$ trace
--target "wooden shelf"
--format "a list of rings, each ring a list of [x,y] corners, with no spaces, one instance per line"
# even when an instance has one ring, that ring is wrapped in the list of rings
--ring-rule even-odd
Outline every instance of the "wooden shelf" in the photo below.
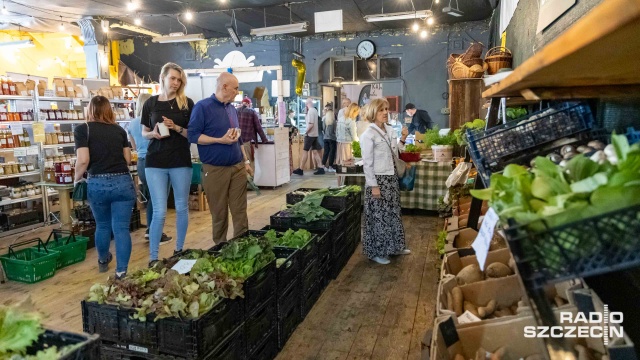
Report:
[[[0,95],[0,100],[33,100],[33,97],[31,96],[10,95]]]
[[[522,64],[509,76],[483,92],[483,98],[521,96],[528,100],[614,97],[640,94],[640,72],[637,65],[640,58],[640,0],[608,0],[601,3],[552,42]]]
[[[15,178],[17,178],[29,176],[40,175],[40,171],[38,170],[34,170],[36,171],[26,172],[10,175],[6,175],[0,176],[0,180]]]
[[[23,198],[7,200],[0,201],[0,206],[4,206],[18,203],[36,200],[42,200],[44,196],[40,195],[33,195],[35,196],[31,196]]]

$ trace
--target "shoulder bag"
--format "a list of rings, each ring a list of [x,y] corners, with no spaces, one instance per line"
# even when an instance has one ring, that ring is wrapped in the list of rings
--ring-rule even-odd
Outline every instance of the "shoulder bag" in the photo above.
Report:
[[[74,187],[72,195],[72,200],[82,202],[87,200],[87,184],[86,180],[83,179],[75,184]],[[89,124],[87,121],[86,126],[87,124],[87,144],[89,140]]]

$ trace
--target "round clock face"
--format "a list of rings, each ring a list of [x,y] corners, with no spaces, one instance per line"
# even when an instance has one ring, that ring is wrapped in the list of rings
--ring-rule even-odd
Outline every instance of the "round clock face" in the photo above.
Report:
[[[373,42],[369,40],[362,40],[358,45],[356,51],[357,49],[357,55],[362,58],[364,59],[368,59],[372,57],[375,53],[375,46]]]

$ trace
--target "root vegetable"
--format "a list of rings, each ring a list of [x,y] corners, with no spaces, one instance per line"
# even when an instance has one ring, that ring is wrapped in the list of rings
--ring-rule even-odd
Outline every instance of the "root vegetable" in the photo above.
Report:
[[[506,358],[506,349],[505,347],[501,347],[491,354],[490,360],[501,360]]]
[[[463,311],[463,294],[460,288],[455,286],[452,290],[452,294],[453,308],[456,314],[456,316],[458,316],[462,315]]]
[[[456,354],[455,358],[453,359],[456,360],[466,360],[464,356],[460,354]]]
[[[447,292],[447,309],[450,310],[454,310],[454,304],[452,292]]]
[[[478,313],[483,319],[490,315],[495,311],[496,305],[496,301],[492,299],[493,300],[490,300],[486,306],[482,307],[478,307]]]
[[[513,274],[513,271],[506,265],[502,263],[496,262],[491,264],[490,264],[485,271],[486,276],[489,278],[498,278],[508,276]]]
[[[500,317],[509,316],[513,315],[509,309],[499,309],[495,311],[494,314],[496,317]]]
[[[458,285],[463,285],[472,283],[484,280],[484,275],[477,264],[471,264],[463,268],[456,276],[456,278]]]
[[[468,301],[464,301],[464,311],[468,311],[470,312],[477,317],[481,318],[480,317],[478,313],[477,308],[474,304]]]
[[[498,235],[494,235],[491,240],[490,245],[489,251],[493,251],[495,250],[507,248],[507,245],[505,241],[502,237]]]

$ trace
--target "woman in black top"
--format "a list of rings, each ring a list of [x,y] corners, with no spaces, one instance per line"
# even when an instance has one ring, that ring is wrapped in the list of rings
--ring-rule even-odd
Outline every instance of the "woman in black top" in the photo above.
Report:
[[[181,251],[185,240],[188,224],[188,199],[192,174],[190,147],[187,137],[187,128],[194,102],[183,93],[186,85],[186,75],[181,67],[173,63],[168,63],[163,66],[160,76],[161,94],[148,99],[143,106],[141,121],[142,127],[142,136],[150,140],[146,158],[146,176],[150,194],[153,204],[153,217],[150,232],[150,263],[158,260],[158,250],[166,217],[169,183],[173,189],[177,222],[177,240],[175,252]]]
[[[128,165],[131,155],[126,132],[116,123],[114,114],[108,99],[102,96],[95,96],[89,103],[88,123],[77,126],[74,132],[77,157],[74,183],[83,181],[84,172],[88,171],[87,187],[88,191],[88,199],[96,222],[95,241],[98,254],[99,272],[106,272],[108,268],[108,263],[113,259],[109,249],[112,231],[115,238],[116,264],[116,278],[122,278],[127,270],[131,252],[130,221],[133,208],[136,198],[134,184],[130,175]]]

